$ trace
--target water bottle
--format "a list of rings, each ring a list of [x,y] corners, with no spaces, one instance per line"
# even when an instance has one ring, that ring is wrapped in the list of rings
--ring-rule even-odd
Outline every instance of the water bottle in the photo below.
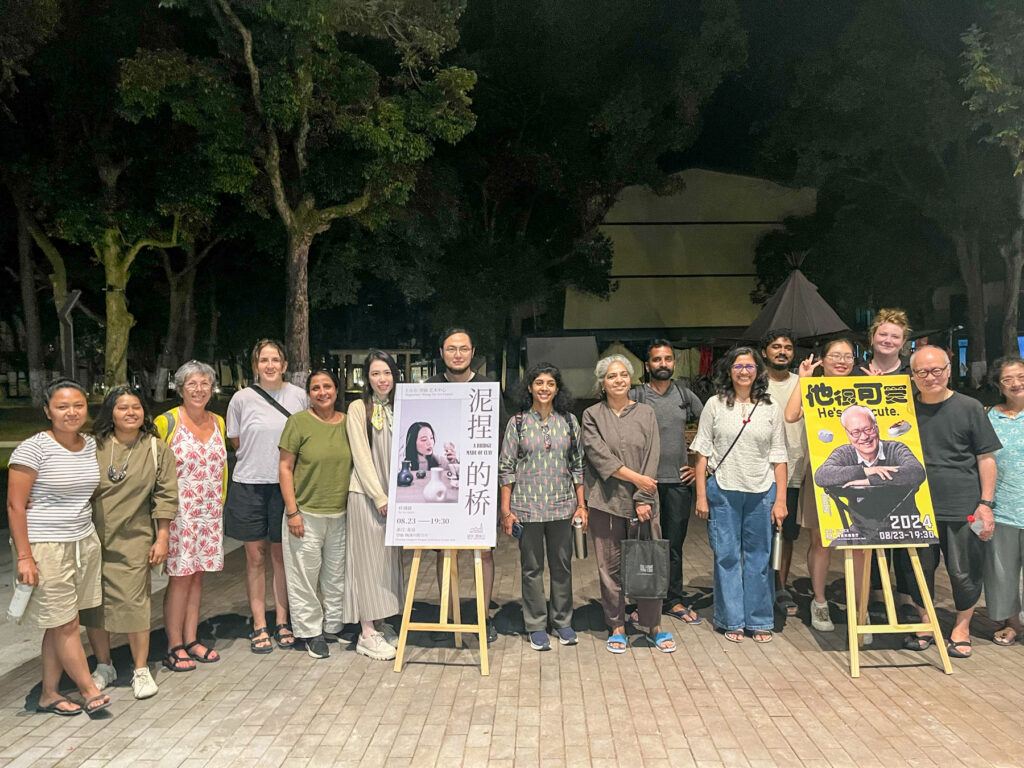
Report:
[[[17,582],[15,586],[14,593],[7,614],[7,619],[19,624],[24,614],[33,590],[33,586]]]
[[[967,519],[971,529],[975,534],[980,536],[984,528],[984,523],[973,515],[969,515]]]
[[[585,559],[588,555],[586,537],[583,528],[583,523],[582,518],[574,518],[572,523],[574,536],[574,554],[577,559]]]
[[[777,527],[774,532],[772,540],[772,546],[770,560],[770,568],[776,571],[781,570],[783,542],[781,528]]]

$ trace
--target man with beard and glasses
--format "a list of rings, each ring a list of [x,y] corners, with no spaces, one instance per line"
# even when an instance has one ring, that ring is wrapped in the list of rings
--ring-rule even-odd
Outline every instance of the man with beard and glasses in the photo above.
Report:
[[[457,327],[446,330],[440,338],[440,351],[444,370],[427,379],[425,383],[452,383],[491,382],[495,380],[472,370],[471,365],[475,355],[475,349],[469,331]],[[484,597],[486,607],[490,605],[494,581],[495,569],[492,550],[483,550],[481,553]],[[494,643],[497,639],[497,632],[492,622],[488,617],[487,622],[487,643]],[[439,588],[442,582],[443,559],[442,552],[437,552],[437,576]],[[499,400],[499,416],[500,428],[503,429],[507,420],[502,398]],[[445,640],[451,635],[438,632],[435,637],[436,640]],[[497,488],[494,497],[498,497]]]
[[[805,469],[806,440],[803,417],[796,422],[785,424],[788,475],[786,494],[787,516],[782,524],[783,542],[780,567],[776,574],[776,602],[780,610],[791,616],[796,615],[798,607],[786,585],[791,564],[794,541],[799,537],[798,507],[800,487]],[[768,378],[768,391],[773,401],[783,407],[788,402],[793,391],[799,384],[799,376],[789,370],[795,355],[795,339],[791,330],[787,328],[770,329],[762,339],[762,354],[767,366]]]
[[[655,339],[648,345],[646,359],[647,383],[630,389],[628,399],[651,406],[655,412],[661,444],[661,450],[657,476],[662,536],[670,542],[670,572],[669,587],[664,612],[689,624],[699,624],[702,619],[684,600],[682,568],[682,550],[687,531],[692,500],[692,488],[695,478],[694,469],[688,465],[685,433],[686,425],[699,419],[703,406],[699,398],[679,381],[673,379],[675,359],[672,343],[663,339]]]

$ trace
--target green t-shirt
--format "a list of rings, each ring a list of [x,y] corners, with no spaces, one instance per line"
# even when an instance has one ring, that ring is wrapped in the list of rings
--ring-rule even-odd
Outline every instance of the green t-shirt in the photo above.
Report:
[[[279,447],[295,455],[294,482],[297,506],[302,512],[316,515],[337,514],[346,510],[352,464],[351,453],[344,421],[334,424],[326,424],[315,417],[307,409],[288,418],[279,442]]]

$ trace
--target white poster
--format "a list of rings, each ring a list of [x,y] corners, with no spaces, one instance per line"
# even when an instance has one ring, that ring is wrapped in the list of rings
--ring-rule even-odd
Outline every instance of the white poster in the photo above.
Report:
[[[433,547],[467,546],[489,548],[495,545],[498,502],[499,387],[497,383],[444,383],[398,384],[396,393],[385,543],[390,546]]]

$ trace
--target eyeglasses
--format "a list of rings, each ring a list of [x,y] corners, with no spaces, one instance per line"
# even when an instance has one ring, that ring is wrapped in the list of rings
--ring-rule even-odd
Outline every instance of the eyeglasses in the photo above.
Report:
[[[847,430],[849,437],[854,440],[858,440],[863,436],[871,436],[878,433],[878,429],[877,425],[870,425],[860,429]]]
[[[999,379],[999,383],[1003,385],[1010,385],[1016,383],[1024,383],[1024,376],[1008,376]]]
[[[209,383],[202,383],[190,382],[184,386],[184,389],[189,392],[197,392],[210,391],[213,386]]]
[[[947,364],[941,368],[923,369],[912,370],[912,373],[915,378],[921,379],[925,379],[929,377],[939,378],[946,370],[950,368],[950,364]]]
[[[832,353],[825,355],[825,358],[831,361],[836,362],[852,362],[855,360],[855,356],[851,354],[845,354]]]
[[[757,369],[756,364],[734,364],[732,367],[733,370],[738,372],[751,371],[756,371]]]
[[[460,347],[445,347],[443,350],[445,354],[453,355],[457,353],[464,355],[468,354],[473,348],[466,346],[462,346]]]

